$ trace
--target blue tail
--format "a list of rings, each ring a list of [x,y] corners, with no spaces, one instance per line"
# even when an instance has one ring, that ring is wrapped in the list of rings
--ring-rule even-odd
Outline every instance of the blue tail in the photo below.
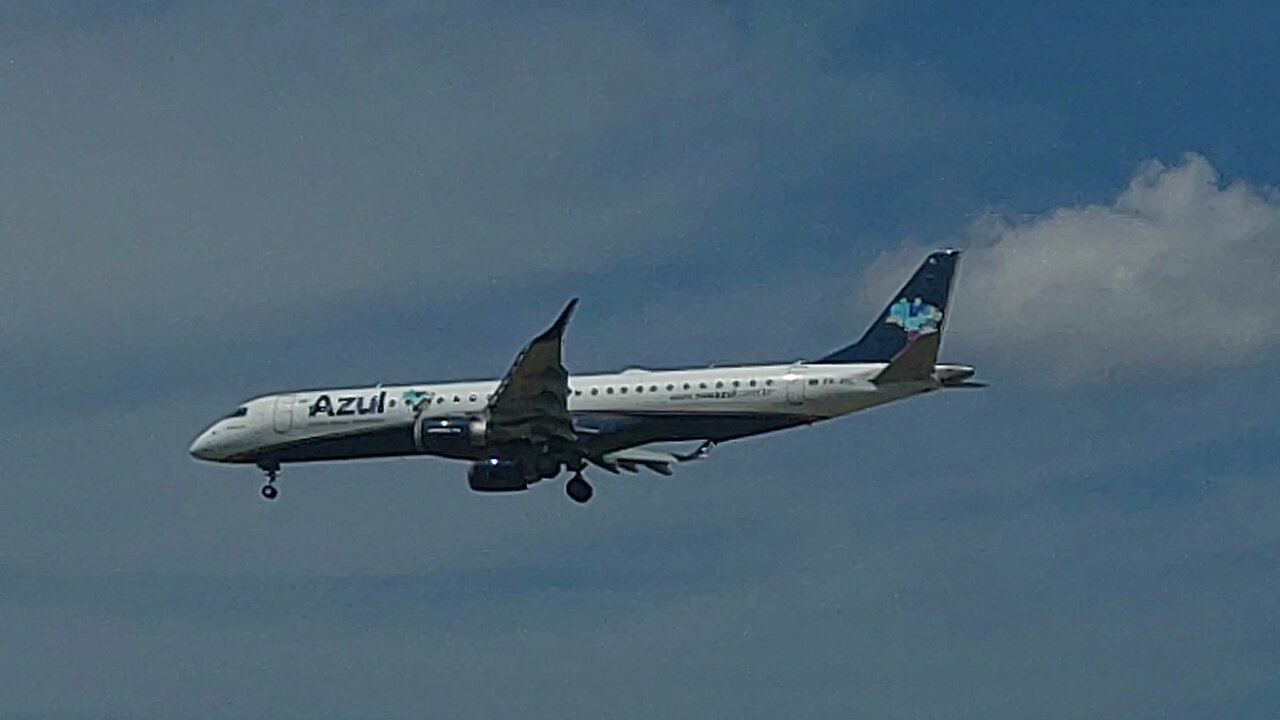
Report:
[[[873,362],[889,362],[918,337],[942,332],[947,312],[947,305],[956,267],[960,254],[960,250],[942,250],[930,255],[858,342],[829,354],[815,362],[830,364]]]

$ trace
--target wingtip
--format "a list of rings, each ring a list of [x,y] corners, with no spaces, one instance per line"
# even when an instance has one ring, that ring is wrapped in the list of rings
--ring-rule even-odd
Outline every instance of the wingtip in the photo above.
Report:
[[[567,325],[573,314],[579,301],[578,297],[571,298],[553,325],[552,330],[557,332],[562,331]]]

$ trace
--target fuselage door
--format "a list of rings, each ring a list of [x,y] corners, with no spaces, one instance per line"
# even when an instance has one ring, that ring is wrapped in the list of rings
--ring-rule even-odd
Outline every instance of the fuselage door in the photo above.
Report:
[[[291,394],[277,396],[274,404],[273,423],[275,431],[279,433],[286,433],[292,429],[293,418],[292,417],[292,408],[294,404],[295,396]]]
[[[784,377],[786,381],[786,395],[789,404],[796,405],[804,404],[804,378],[798,375],[790,374]]]

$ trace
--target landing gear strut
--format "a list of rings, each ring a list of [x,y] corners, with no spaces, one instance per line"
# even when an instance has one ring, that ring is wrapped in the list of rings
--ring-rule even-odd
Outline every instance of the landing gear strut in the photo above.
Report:
[[[274,485],[280,470],[280,464],[277,462],[262,462],[257,465],[265,474],[267,478],[267,483],[261,489],[261,494],[264,499],[269,500],[273,500],[277,498],[278,494],[278,490]]]
[[[567,495],[573,500],[580,504],[588,502],[592,497],[594,492],[592,487],[579,472],[574,475],[568,482],[565,487]]]

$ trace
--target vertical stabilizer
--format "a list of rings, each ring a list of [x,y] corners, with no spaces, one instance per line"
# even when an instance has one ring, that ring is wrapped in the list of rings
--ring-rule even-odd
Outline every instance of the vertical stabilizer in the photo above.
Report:
[[[931,253],[902,289],[897,293],[875,322],[857,342],[828,355],[815,362],[830,364],[843,363],[890,362],[918,339],[925,336],[938,335],[931,339],[932,357],[928,362],[931,366],[936,354],[945,322],[949,297],[960,251],[951,249]]]

